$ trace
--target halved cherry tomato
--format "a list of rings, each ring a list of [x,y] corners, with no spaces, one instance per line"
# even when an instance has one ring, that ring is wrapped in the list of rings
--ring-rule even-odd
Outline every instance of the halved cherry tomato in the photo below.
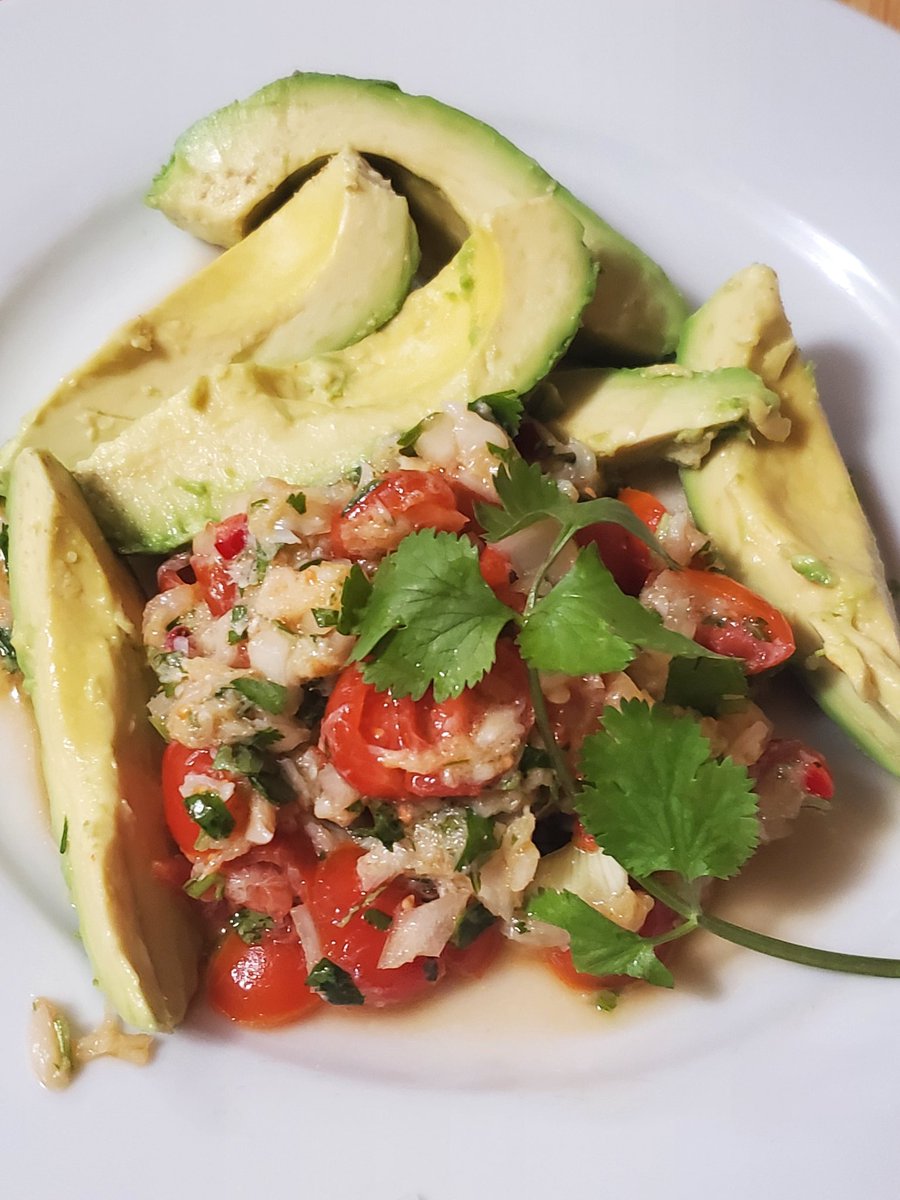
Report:
[[[501,932],[499,923],[495,923],[482,931],[467,947],[460,948],[449,942],[442,954],[441,958],[446,968],[447,977],[468,980],[481,978],[492,965],[503,949],[506,941]]]
[[[212,528],[214,550],[209,553],[191,555],[190,562],[205,601],[213,617],[221,617],[232,609],[238,598],[238,588],[226,564],[235,558],[245,548],[248,538],[247,517],[243,514],[235,514]]]
[[[483,764],[486,749],[471,745],[471,771],[467,769],[468,759],[460,762],[460,740],[468,737],[492,709],[502,706],[514,707],[522,728],[523,743],[535,719],[528,696],[527,674],[512,643],[502,640],[497,645],[497,662],[483,680],[456,698],[438,704],[429,690],[418,702],[408,697],[397,698],[366,683],[358,665],[343,670],[329,699],[321,726],[322,746],[341,776],[361,793],[390,800],[477,794],[515,762],[516,755],[492,777],[482,779],[476,773]],[[418,771],[388,764],[384,757],[394,750],[412,756],[418,752],[430,760],[428,770]],[[445,778],[444,767],[454,767],[452,781]],[[433,765],[436,752],[441,765]]]
[[[652,560],[649,548],[637,537],[619,525],[611,522],[602,522],[588,526],[576,534],[576,543],[582,547],[594,543],[602,560],[622,591],[633,596],[638,596],[652,570]],[[651,531],[655,531],[667,510],[652,494],[632,488],[622,488],[616,497],[628,506]]]
[[[357,863],[363,852],[356,845],[346,844],[339,847],[320,863],[310,884],[308,904],[322,942],[322,955],[350,974],[369,1006],[380,1007],[415,1000],[432,989],[445,972],[441,959],[419,958],[395,968],[378,968],[378,962],[391,929],[378,927],[394,918],[399,908],[414,903],[415,897],[408,882],[400,876],[369,898],[364,891],[357,870]],[[372,912],[381,915],[372,923]]]
[[[229,931],[210,959],[206,979],[206,994],[212,1007],[236,1022],[259,1027],[272,1027],[295,1021],[321,1010],[322,1002],[306,985],[308,969],[300,942],[276,940],[269,932],[256,944],[246,944],[236,932]]]
[[[164,814],[170,832],[184,856],[192,862],[202,861],[210,856],[213,850],[197,850],[195,844],[202,831],[186,810],[181,787],[189,774],[201,774],[236,784],[233,794],[224,804],[236,822],[232,836],[241,834],[246,827],[249,811],[246,783],[238,776],[213,769],[213,751],[206,749],[193,749],[171,741],[163,754],[162,775]]]
[[[689,568],[678,573],[679,582],[690,592],[693,612],[698,622],[693,639],[701,645],[717,653],[743,660],[747,674],[755,674],[784,662],[794,653],[795,645],[792,629],[784,615],[761,597],[743,585],[721,574]]]
[[[357,559],[377,558],[396,548],[404,537],[413,532],[427,528],[458,533],[468,523],[468,517],[459,511],[455,490],[440,473],[413,470],[392,472],[333,519],[331,532],[335,555]]]

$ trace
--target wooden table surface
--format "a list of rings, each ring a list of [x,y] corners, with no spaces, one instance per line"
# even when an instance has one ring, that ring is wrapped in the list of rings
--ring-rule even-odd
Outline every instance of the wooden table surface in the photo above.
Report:
[[[900,31],[900,0],[843,0],[849,6],[884,22]]]

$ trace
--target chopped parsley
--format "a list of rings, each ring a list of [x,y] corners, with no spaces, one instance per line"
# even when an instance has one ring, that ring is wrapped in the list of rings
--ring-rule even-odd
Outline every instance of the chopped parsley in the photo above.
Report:
[[[311,970],[306,980],[306,985],[315,991],[328,1003],[337,1006],[355,1006],[364,1004],[364,997],[348,972],[327,958],[322,958]]]
[[[228,838],[235,828],[235,819],[218,793],[211,791],[200,791],[184,798],[184,806],[188,815],[210,840],[219,841]]]
[[[288,691],[284,686],[268,680],[262,680],[249,676],[235,678],[229,686],[242,695],[252,704],[266,712],[275,715],[283,714],[287,701]]]
[[[240,908],[229,916],[229,923],[247,945],[254,945],[260,942],[264,933],[273,928],[274,922],[271,916],[246,908]]]
[[[306,514],[307,509],[306,495],[302,492],[288,494],[287,503],[300,515]]]

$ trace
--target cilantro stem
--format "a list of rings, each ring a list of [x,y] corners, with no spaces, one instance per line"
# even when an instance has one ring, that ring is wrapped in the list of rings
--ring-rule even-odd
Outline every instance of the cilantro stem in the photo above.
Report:
[[[682,924],[676,926],[671,930],[666,933],[657,936],[649,940],[654,947],[662,945],[681,938],[694,931],[698,926],[698,917],[694,916],[690,916],[684,920]]]
[[[777,958],[826,970],[887,978],[900,978],[900,959],[884,958],[843,953],[792,943],[740,927],[724,920],[701,913],[698,917],[698,924],[712,933],[737,945]]]
[[[545,750],[550,758],[560,788],[569,801],[573,803],[578,790],[576,782],[565,756],[555,737],[551,726],[541,685],[538,671],[530,666],[527,669],[530,695],[535,716],[535,723]]]
[[[637,880],[641,887],[685,919],[729,942],[775,958],[825,970],[887,978],[900,978],[900,959],[884,958],[843,953],[789,942],[742,927],[692,908],[681,895],[655,878],[649,879],[642,878]]]

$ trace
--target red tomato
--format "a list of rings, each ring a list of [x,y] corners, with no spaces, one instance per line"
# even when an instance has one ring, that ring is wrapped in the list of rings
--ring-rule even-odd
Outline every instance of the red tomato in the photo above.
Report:
[[[784,662],[794,653],[795,643],[790,624],[780,611],[745,586],[721,574],[689,568],[678,573],[679,580],[691,593],[693,613],[698,621],[694,641],[714,652],[743,660],[747,674],[755,674]]]
[[[236,1022],[258,1027],[277,1026],[308,1016],[321,1008],[321,999],[305,985],[308,970],[301,944],[293,941],[277,941],[267,932],[256,945],[247,945],[236,932],[229,931],[210,959],[206,979],[206,993],[211,1006]]]
[[[496,960],[503,948],[505,940],[500,930],[499,923],[495,923],[484,930],[467,946],[461,949],[450,943],[446,946],[441,958],[445,965],[448,978],[459,978],[467,980],[481,978]]]
[[[206,527],[213,535],[213,552],[192,555],[190,561],[203,597],[213,617],[221,617],[232,609],[238,598],[239,591],[226,564],[233,559],[245,548],[249,536],[246,515],[237,514],[214,526]]]
[[[437,704],[429,691],[417,702],[408,697],[397,698],[366,683],[358,665],[343,670],[329,699],[322,723],[322,746],[343,778],[362,794],[392,800],[422,797],[475,795],[513,764],[517,755],[491,779],[476,779],[460,761],[460,738],[466,739],[492,709],[501,706],[514,706],[521,723],[523,743],[533,723],[525,669],[512,643],[499,641],[495,666],[481,682],[454,699]],[[420,772],[384,763],[385,751],[419,752],[430,760],[429,769]],[[473,771],[485,755],[473,742],[471,764]],[[443,777],[444,764],[455,767],[450,782]],[[438,767],[434,765],[434,754],[444,755]]]
[[[208,775],[215,779],[228,780],[237,783],[233,795],[225,804],[235,821],[234,832],[228,836],[239,836],[246,827],[249,809],[245,784],[234,775],[213,769],[214,752],[207,749],[193,749],[171,741],[163,754],[162,779],[165,818],[170,832],[184,856],[192,862],[202,861],[210,855],[211,850],[197,850],[194,845],[202,831],[186,810],[183,796],[180,789],[187,775],[198,774]]]
[[[357,863],[363,851],[355,845],[343,844],[320,863],[310,884],[308,904],[321,939],[323,956],[348,972],[369,1006],[380,1007],[415,1000],[433,988],[445,971],[442,960],[419,958],[396,968],[386,969],[377,965],[390,930],[379,928],[364,917],[367,911],[375,910],[393,918],[400,906],[409,904],[413,897],[409,884],[401,877],[394,880],[376,894],[368,908],[361,907],[366,899],[357,871]]]
[[[480,574],[499,600],[520,613],[523,609],[526,601],[525,595],[512,589],[512,568],[508,556],[494,546],[488,545],[481,550],[479,558]]]
[[[582,547],[594,543],[602,560],[622,591],[633,596],[639,595],[652,568],[651,551],[641,540],[617,524],[608,521],[588,526],[576,534],[576,543]],[[622,488],[616,497],[628,506],[651,531],[655,531],[667,509],[650,493],[631,488]]]
[[[456,493],[440,473],[412,470],[392,472],[334,518],[330,532],[335,555],[358,559],[377,558],[396,548],[404,537],[412,532],[427,528],[458,533],[467,523],[469,518],[459,511]]]
[[[564,984],[578,991],[596,991],[606,989],[618,990],[637,981],[631,976],[614,974],[598,976],[576,971],[569,948],[554,948],[545,952],[546,960],[551,969]],[[677,924],[680,918],[670,908],[656,900],[639,931],[642,936],[652,938],[668,932]],[[659,947],[657,953],[664,961],[670,953],[670,943]]]

